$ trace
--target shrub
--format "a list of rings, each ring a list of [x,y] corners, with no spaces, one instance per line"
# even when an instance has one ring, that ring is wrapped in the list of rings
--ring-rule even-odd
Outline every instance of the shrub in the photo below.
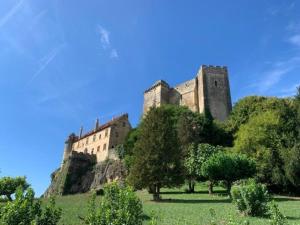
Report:
[[[286,217],[280,212],[277,204],[273,201],[272,202],[270,205],[270,225],[283,225],[287,224],[286,219]]]
[[[25,192],[20,186],[16,191],[15,200],[7,203],[0,208],[0,224],[3,225],[53,225],[57,224],[61,216],[61,210],[55,207],[55,203],[54,199],[51,199],[50,204],[42,210],[41,206],[41,202],[34,199],[34,191],[30,188]]]
[[[117,183],[113,183],[104,187],[104,195],[99,207],[96,206],[95,196],[94,194],[89,204],[89,208],[87,217],[85,219],[86,224],[93,225],[142,225],[142,206],[141,202],[130,187],[120,187]]]
[[[233,200],[233,201],[237,206],[239,211],[245,214],[245,215],[256,216],[263,216],[267,215],[268,211],[268,202],[270,201],[270,197],[267,191],[267,189],[265,185],[258,183],[256,183],[253,179],[249,179],[249,180],[241,182],[241,184],[234,185],[232,188],[231,193]]]

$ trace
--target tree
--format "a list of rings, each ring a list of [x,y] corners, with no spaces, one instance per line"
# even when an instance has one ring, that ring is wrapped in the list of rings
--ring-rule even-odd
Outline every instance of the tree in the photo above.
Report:
[[[8,200],[12,201],[11,195],[15,193],[18,187],[20,187],[24,190],[28,188],[29,186],[27,182],[26,181],[26,177],[18,177],[14,178],[10,177],[4,177],[0,179],[0,196],[3,195],[5,195],[6,196]]]
[[[285,172],[285,173],[290,182],[295,186],[298,187],[300,186],[300,143],[297,143],[293,148],[288,151],[286,151],[286,153],[284,156],[285,168],[284,166]]]
[[[140,133],[139,138],[135,144],[133,154],[133,163],[129,175],[128,180],[134,187],[139,189],[144,188],[149,188],[153,193],[153,200],[160,200],[160,188],[165,186],[168,187],[176,186],[183,183],[182,175],[181,173],[182,169],[180,157],[181,153],[178,143],[173,111],[168,107],[162,107],[156,108],[151,108],[143,120],[140,127]]]
[[[222,181],[226,182],[227,190],[229,194],[231,187],[234,181],[250,177],[254,175],[256,171],[256,169],[254,161],[249,159],[245,155],[231,154],[221,152],[212,155],[208,160],[203,163],[201,170],[203,175],[208,178],[211,182]]]
[[[201,178],[202,177],[201,168],[204,162],[212,155],[220,151],[223,151],[223,148],[219,146],[213,146],[209,144],[198,144],[200,145],[190,144],[188,154],[184,162],[186,177],[188,181],[189,187],[189,192],[194,192],[195,181]],[[209,193],[211,194],[213,190],[213,185],[211,182],[209,185]]]
[[[44,207],[41,206],[41,201],[34,199],[34,191],[29,187],[25,192],[22,187],[18,187],[15,193],[15,200],[8,202],[0,208],[0,224],[3,225],[21,225],[19,224],[26,225],[56,225],[61,217],[61,209],[55,207],[55,201],[52,197],[50,200],[50,203]]]

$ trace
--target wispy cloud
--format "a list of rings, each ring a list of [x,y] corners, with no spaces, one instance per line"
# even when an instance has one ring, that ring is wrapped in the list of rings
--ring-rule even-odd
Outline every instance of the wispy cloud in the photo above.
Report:
[[[267,70],[263,73],[262,78],[260,81],[253,85],[253,86],[258,88],[259,92],[264,93],[271,89],[273,87],[282,80],[284,76],[288,75],[289,73],[295,69],[300,67],[300,57],[293,57],[289,59],[284,61],[279,61],[271,64],[271,68]]]
[[[99,26],[98,29],[98,31],[100,35],[100,40],[103,48],[106,49],[110,47],[110,36],[109,38],[110,34],[109,31],[104,28],[101,26]]]
[[[25,0],[20,0],[1,18],[0,19],[0,28],[2,27],[13,18],[14,15],[22,8],[24,1]]]
[[[34,73],[30,80],[29,79],[28,85],[32,83],[46,68],[55,58],[60,52],[65,45],[66,44],[62,44],[58,46],[57,46],[54,48],[42,58],[39,61],[39,66],[38,70]]]
[[[112,49],[110,53],[110,58],[115,59],[119,58],[119,57],[118,53],[116,49]]]
[[[110,36],[110,32],[108,30],[101,26],[99,26],[98,25],[97,30],[100,35],[100,39],[101,45],[103,49],[109,52],[109,57],[112,59],[118,59],[119,57],[119,55],[116,49],[111,45]]]
[[[294,34],[296,35],[292,35],[288,40],[291,44],[296,45],[298,47],[300,47],[300,34]]]

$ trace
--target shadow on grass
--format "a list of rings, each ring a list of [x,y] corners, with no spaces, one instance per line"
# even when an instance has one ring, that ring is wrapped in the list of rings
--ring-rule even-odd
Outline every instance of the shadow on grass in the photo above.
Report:
[[[300,201],[300,199],[295,198],[291,197],[273,197],[273,201],[274,200],[277,202],[294,201]]]
[[[231,203],[231,199],[200,199],[162,199],[157,203],[180,203],[191,204],[208,203]]]
[[[163,191],[159,193],[161,194],[208,194],[208,191],[202,190],[200,191],[196,191],[192,193],[181,191]],[[217,190],[212,194],[224,194],[228,195],[227,194],[226,190]]]

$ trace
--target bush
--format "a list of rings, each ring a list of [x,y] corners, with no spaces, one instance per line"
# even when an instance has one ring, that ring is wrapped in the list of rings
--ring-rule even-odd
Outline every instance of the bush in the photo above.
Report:
[[[286,219],[286,217],[280,212],[277,204],[273,201],[270,205],[270,217],[271,217],[270,221],[270,225],[283,225],[287,224]]]
[[[265,185],[258,183],[256,183],[253,179],[249,179],[251,180],[241,182],[241,184],[234,185],[232,188],[231,193],[233,200],[233,201],[237,206],[239,211],[245,214],[245,215],[256,216],[264,216],[268,214],[268,202],[270,201],[270,197],[267,191],[267,189]]]
[[[15,200],[7,203],[0,208],[0,224],[3,225],[53,225],[57,224],[61,216],[61,210],[55,207],[55,203],[54,199],[51,199],[50,204],[42,210],[40,201],[36,201],[34,198],[34,191],[30,188],[25,192],[20,186],[16,191]]]
[[[135,194],[131,188],[118,186],[116,183],[112,183],[104,188],[104,195],[99,207],[97,207],[95,201],[96,195],[94,194],[89,204],[89,208],[87,217],[85,219],[86,224],[93,225],[142,225],[142,206],[141,202]]]

